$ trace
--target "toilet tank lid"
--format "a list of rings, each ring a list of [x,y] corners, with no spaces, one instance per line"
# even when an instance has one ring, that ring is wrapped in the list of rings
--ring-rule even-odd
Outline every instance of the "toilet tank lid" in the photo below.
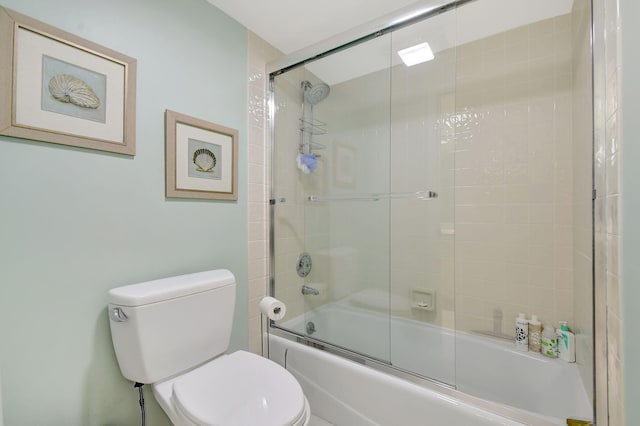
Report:
[[[230,271],[223,269],[212,270],[165,278],[120,287],[109,290],[109,303],[114,305],[127,306],[138,306],[155,303],[206,291],[221,287],[235,284],[235,277]]]

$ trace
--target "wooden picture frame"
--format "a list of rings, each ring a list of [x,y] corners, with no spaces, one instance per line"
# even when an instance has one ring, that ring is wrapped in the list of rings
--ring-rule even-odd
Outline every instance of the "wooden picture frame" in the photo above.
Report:
[[[185,198],[219,200],[237,200],[238,151],[238,132],[239,131],[166,109],[165,117],[166,129],[166,198]]]
[[[135,155],[135,110],[136,60],[117,52],[6,8],[0,6],[0,134],[15,137],[131,155]]]

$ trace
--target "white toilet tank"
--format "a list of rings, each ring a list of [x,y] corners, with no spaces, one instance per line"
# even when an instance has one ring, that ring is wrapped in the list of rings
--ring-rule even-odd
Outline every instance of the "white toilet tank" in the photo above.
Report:
[[[154,383],[194,367],[225,352],[228,347],[232,327],[236,288],[235,278],[229,270],[219,269],[150,281],[111,289],[109,293],[109,314],[112,338],[119,366],[124,377],[145,384]]]

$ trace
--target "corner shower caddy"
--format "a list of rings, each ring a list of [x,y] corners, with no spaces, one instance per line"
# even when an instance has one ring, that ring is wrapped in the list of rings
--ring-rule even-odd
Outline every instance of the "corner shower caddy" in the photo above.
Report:
[[[300,135],[299,150],[300,154],[313,154],[317,157],[321,157],[312,151],[326,149],[325,145],[313,141],[313,136],[323,135],[327,134],[327,123],[313,118],[313,107],[327,97],[330,91],[329,86],[323,83],[314,85],[306,80],[301,82],[301,86],[303,93],[302,111],[300,120]],[[307,104],[309,113],[307,113]]]

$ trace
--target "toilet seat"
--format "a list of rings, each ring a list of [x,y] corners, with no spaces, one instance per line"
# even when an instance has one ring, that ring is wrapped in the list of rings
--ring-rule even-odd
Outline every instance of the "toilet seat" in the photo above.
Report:
[[[263,357],[243,351],[238,351],[228,355],[223,355],[173,380],[171,398],[177,415],[184,418],[184,423],[206,426],[234,426],[259,424],[263,426],[296,426],[303,425],[308,417],[307,403],[300,385],[290,373],[279,365]]]

